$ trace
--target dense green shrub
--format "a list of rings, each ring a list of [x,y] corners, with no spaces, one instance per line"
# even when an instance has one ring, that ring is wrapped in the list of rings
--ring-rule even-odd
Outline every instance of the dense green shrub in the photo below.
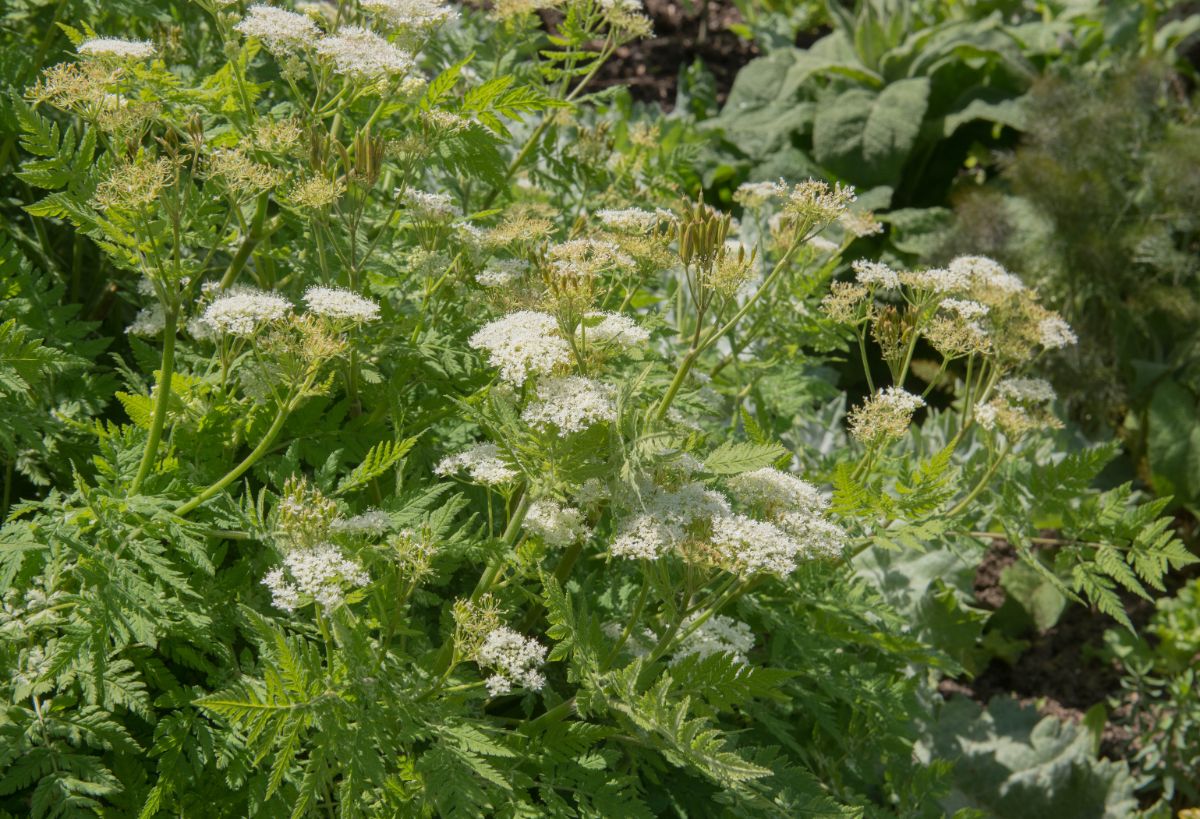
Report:
[[[1045,353],[1074,343],[1072,329],[1017,277],[989,259],[962,255],[944,269],[901,269],[856,260],[853,281],[831,283],[851,242],[878,227],[845,185],[807,179],[740,186],[741,221],[683,195],[696,140],[679,122],[629,117],[624,101],[587,97],[587,82],[619,45],[646,32],[646,18],[630,3],[568,2],[548,35],[532,2],[504,2],[485,15],[415,0],[369,0],[291,9],[198,1],[172,27],[153,21],[140,40],[98,36],[85,21],[63,27],[75,49],[12,99],[29,225],[0,248],[10,293],[0,350],[0,383],[16,436],[5,442],[12,507],[0,534],[1,806],[12,815],[397,816],[940,815],[1001,805],[1002,795],[966,791],[949,755],[957,743],[932,690],[937,676],[976,667],[982,619],[946,577],[926,576],[930,597],[896,565],[956,553],[967,566],[1001,533],[1055,592],[1128,623],[1117,590],[1148,594],[1171,568],[1194,562],[1161,516],[1164,500],[1141,503],[1131,487],[1093,488],[1112,447],[1081,449],[1058,430],[1052,390],[1033,375]],[[1053,806],[1064,794],[1114,815],[1129,803],[1121,764],[1098,763],[1075,731],[994,706],[971,723],[989,743],[1008,730],[1033,749],[1013,758],[972,757],[1000,783],[1034,770]],[[834,356],[861,356],[870,339],[887,368],[851,411],[825,369]],[[103,327],[127,323],[108,338],[66,301],[112,298]],[[1047,524],[1059,531],[1049,559],[1031,546]],[[938,354],[920,381],[915,351],[925,343]],[[943,392],[937,410],[908,389]],[[1056,747],[1068,764],[1045,765]]]

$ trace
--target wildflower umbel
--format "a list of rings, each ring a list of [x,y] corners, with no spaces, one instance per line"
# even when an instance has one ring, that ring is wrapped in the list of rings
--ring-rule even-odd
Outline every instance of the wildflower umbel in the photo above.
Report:
[[[587,529],[583,522],[583,515],[579,510],[548,499],[532,502],[522,526],[529,532],[542,538],[547,545],[557,548],[569,546],[587,535]]]
[[[302,297],[310,312],[329,318],[349,321],[355,323],[366,323],[379,319],[379,306],[371,300],[345,289],[315,286],[309,288]]]
[[[502,458],[498,445],[491,443],[476,444],[461,452],[443,458],[434,469],[435,473],[441,476],[447,476],[461,472],[465,472],[473,482],[486,486],[495,486],[507,483],[518,477],[519,473]]]
[[[230,292],[217,298],[206,309],[201,318],[203,322],[214,330],[236,336],[249,336],[265,324],[281,320],[291,312],[292,304],[281,296],[252,288],[244,287]]]
[[[537,385],[537,399],[526,408],[521,417],[532,427],[543,431],[552,426],[561,437],[580,432],[600,422],[615,421],[617,412],[612,386],[579,375],[545,379]]]
[[[672,665],[687,657],[692,656],[703,659],[715,654],[728,654],[735,662],[743,664],[748,662],[747,655],[754,646],[754,636],[750,626],[745,623],[723,615],[713,615],[689,632],[700,616],[699,611],[685,618],[680,632],[687,634],[672,657]]]
[[[900,438],[905,434],[916,410],[925,405],[925,401],[921,397],[894,386],[878,392],[849,414],[850,433],[860,442],[867,443]]]
[[[570,348],[558,331],[557,321],[550,315],[535,311],[517,311],[488,323],[473,335],[468,342],[472,348],[487,351],[490,365],[499,368],[501,378],[516,386],[521,386],[530,374],[549,374],[557,367],[570,362]]]
[[[147,41],[136,41],[119,38],[98,37],[88,39],[79,44],[76,49],[78,54],[88,57],[105,57],[136,60],[147,59],[154,56],[156,52],[154,45]]]
[[[345,26],[335,35],[322,38],[316,45],[317,53],[333,62],[335,72],[345,76],[361,79],[376,79],[390,75],[406,74],[414,65],[411,55],[392,44],[375,32],[356,26]]]
[[[432,0],[364,0],[361,5],[363,9],[376,15],[385,23],[396,29],[420,29],[435,26],[458,15],[451,7]]]
[[[269,572],[262,582],[271,591],[275,607],[290,612],[294,611],[309,599],[327,609],[337,608],[344,602],[346,589],[364,586],[370,582],[370,578],[357,562],[347,559],[334,544],[324,543],[315,546],[294,549],[285,556],[283,565]]]
[[[644,344],[649,340],[650,334],[633,319],[625,314],[607,312],[592,312],[587,314],[579,331],[586,339],[588,343],[606,345],[616,345],[626,347],[631,347]]]
[[[495,673],[485,681],[490,695],[495,696],[509,693],[515,686],[537,691],[543,688],[546,681],[541,669],[544,664],[547,652],[546,647],[534,639],[526,637],[506,626],[499,626],[486,636],[476,652],[476,660],[480,666],[491,668]]]
[[[234,28],[242,34],[260,40],[268,51],[279,58],[313,45],[321,33],[313,21],[307,16],[264,4],[255,4],[248,9],[246,15]]]

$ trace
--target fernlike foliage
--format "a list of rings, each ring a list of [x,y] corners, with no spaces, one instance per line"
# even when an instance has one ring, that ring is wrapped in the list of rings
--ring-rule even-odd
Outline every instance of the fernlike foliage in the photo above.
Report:
[[[1127,489],[1091,492],[1100,457],[1046,455],[1055,425],[1046,384],[1022,376],[1043,352],[1072,342],[1072,331],[1013,276],[986,259],[962,258],[947,270],[905,271],[857,263],[854,281],[830,284],[852,239],[878,229],[847,187],[812,180],[744,187],[741,222],[681,196],[682,163],[651,122],[612,121],[584,90],[605,59],[648,25],[631,3],[582,1],[557,7],[555,34],[543,33],[536,3],[502,2],[487,16],[414,0],[376,0],[303,10],[215,3],[174,41],[123,40],[68,26],[78,58],[47,68],[13,105],[21,127],[22,181],[44,193],[26,212],[94,242],[107,261],[95,280],[138,308],[111,372],[95,360],[101,346],[67,308],[22,307],[61,299],[10,246],[0,256],[12,292],[0,336],[6,462],[51,487],[15,502],[0,535],[0,658],[4,665],[0,798],[17,815],[391,816],[840,815],[932,812],[946,765],[918,766],[912,757],[927,670],[957,670],[954,655],[918,639],[852,567],[863,550],[978,542],[993,521],[1069,593],[1121,618],[1115,587],[1143,591],[1190,558],[1167,533],[1157,505],[1134,507]],[[829,388],[811,366],[846,343],[855,356],[876,344],[891,371],[819,455],[778,440]],[[923,338],[942,354],[927,382],[953,392],[952,406],[914,434],[913,353]],[[1024,542],[1046,507],[1061,518],[1063,550],[1049,566]],[[792,466],[823,462],[802,480]]]

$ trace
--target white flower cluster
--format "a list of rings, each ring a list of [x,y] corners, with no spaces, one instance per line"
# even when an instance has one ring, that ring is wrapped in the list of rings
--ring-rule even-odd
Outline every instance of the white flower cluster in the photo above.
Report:
[[[899,274],[886,264],[859,259],[852,262],[852,267],[856,275],[856,280],[861,284],[867,286],[877,285],[887,289],[899,289],[901,284]]]
[[[161,304],[156,303],[139,310],[134,319],[126,329],[126,334],[141,336],[154,336],[162,332],[165,328],[166,319],[165,312]]]
[[[612,344],[628,347],[632,347],[644,344],[649,341],[650,334],[628,315],[612,312],[588,312],[585,317],[585,326],[581,331],[589,343]]]
[[[733,571],[745,577],[764,572],[785,576],[795,570],[799,558],[804,550],[802,544],[774,524],[756,520],[741,514],[735,514],[714,518],[712,541],[719,555],[729,563]]]
[[[971,287],[972,280],[960,270],[952,270],[948,268],[930,268],[925,270],[911,271],[901,275],[901,280],[906,284],[915,289],[925,290],[939,294],[959,292],[967,290]]]
[[[345,558],[335,544],[323,543],[312,547],[294,549],[284,557],[284,565],[269,572],[262,582],[271,591],[274,605],[281,610],[292,612],[305,602],[307,596],[327,609],[335,608],[343,603],[345,588],[366,586],[371,579],[357,562]]]
[[[370,510],[348,518],[340,518],[331,523],[331,530],[336,533],[349,535],[376,536],[381,535],[391,529],[392,525],[391,517],[387,513],[380,510]]]
[[[895,386],[891,386],[874,394],[863,404],[853,410],[849,416],[850,431],[855,438],[863,442],[872,442],[878,439],[897,439],[905,434],[916,410],[926,405],[924,399]]]
[[[482,287],[493,288],[505,287],[525,275],[528,270],[528,263],[523,260],[515,259],[503,259],[494,261],[486,269],[476,275],[475,279]]]
[[[622,251],[619,245],[611,241],[587,238],[570,240],[550,246],[547,254],[554,272],[561,276],[572,276],[586,278],[616,269],[630,269],[636,266],[634,260]]]
[[[547,648],[532,638],[527,638],[506,626],[500,626],[489,633],[476,653],[476,660],[482,666],[492,668],[496,672],[485,681],[489,695],[494,696],[510,693],[514,685],[536,691],[543,688],[546,681],[541,669],[545,662]]]
[[[417,218],[433,221],[443,221],[451,219],[459,215],[459,210],[454,204],[453,199],[447,194],[427,192],[415,189],[406,189],[401,193],[404,202]]]
[[[989,310],[987,306],[976,301],[960,299],[949,298],[941,300],[940,308],[957,315],[966,320],[978,319],[988,314]]]
[[[552,425],[561,437],[581,432],[597,423],[616,420],[617,411],[611,386],[589,378],[572,375],[541,380],[537,386],[537,400],[529,404],[522,414],[522,419],[533,428],[544,431]]]
[[[1015,377],[1002,380],[995,386],[995,392],[1002,397],[1010,401],[1029,404],[1045,404],[1052,403],[1057,397],[1054,389],[1046,380],[1038,378],[1021,378]]]
[[[304,293],[303,299],[310,312],[330,318],[362,323],[374,321],[379,318],[380,308],[376,303],[345,289],[313,286]]]
[[[532,503],[527,511],[523,526],[530,534],[540,537],[548,546],[559,548],[568,546],[585,537],[589,533],[580,510],[560,504],[553,500],[543,499]]]
[[[646,494],[644,512],[624,522],[609,549],[615,556],[633,559],[657,559],[678,546],[686,538],[688,528],[699,522],[706,522],[718,516],[728,515],[731,511],[728,500],[719,492],[710,489],[700,482],[690,482],[675,490],[655,487]]]
[[[713,615],[698,626],[684,639],[672,657],[672,664],[677,663],[685,657],[694,656],[703,659],[715,654],[728,654],[738,663],[748,663],[748,652],[754,647],[754,638],[750,625],[722,615]],[[702,614],[697,611],[683,621],[682,629],[685,634]]]
[[[659,213],[638,208],[628,208],[626,209],[604,209],[596,211],[595,215],[605,226],[618,231],[633,233],[644,233],[655,227],[659,222],[661,218]]]
[[[486,324],[469,339],[468,343],[474,349],[487,350],[490,365],[499,368],[501,378],[516,386],[521,386],[530,374],[548,374],[557,366],[570,362],[570,348],[559,333],[555,318],[543,312],[522,310],[514,312]]]
[[[734,194],[733,199],[747,208],[759,208],[773,200],[782,198],[788,195],[790,191],[789,185],[782,179],[775,181],[748,182],[740,184]]]
[[[263,4],[255,4],[248,9],[246,15],[234,28],[242,34],[260,40],[269,52],[276,56],[282,56],[315,44],[320,34],[318,27],[308,16]]]
[[[666,521],[657,520],[651,514],[640,514],[624,522],[609,547],[610,551],[614,556],[630,559],[640,559],[655,560],[667,552],[684,537],[683,527]]]
[[[154,56],[156,52],[154,45],[147,41],[137,41],[118,38],[94,37],[83,41],[76,48],[77,53],[83,56],[96,57],[109,57],[121,59],[146,59]]]
[[[450,6],[441,4],[435,0],[365,0],[361,4],[363,9],[375,14],[392,27],[398,29],[418,29],[430,27],[440,24],[459,15]]]
[[[216,332],[222,332],[237,336],[250,336],[262,325],[285,318],[291,311],[293,305],[284,298],[275,294],[248,287],[240,287],[218,297],[207,307],[201,317],[201,322]]]
[[[1038,326],[1041,345],[1048,349],[1061,349],[1076,344],[1078,339],[1068,323],[1056,314],[1041,320]]]
[[[435,473],[443,477],[460,472],[465,472],[474,482],[486,486],[494,486],[508,483],[517,477],[519,473],[514,469],[501,457],[499,447],[492,443],[478,443],[463,451],[443,458],[434,469]]]
[[[729,482],[730,491],[739,502],[760,510],[772,518],[780,527],[803,545],[805,553],[815,556],[835,557],[840,555],[845,545],[845,531],[825,517],[828,501],[816,486],[799,478],[772,468],[762,468],[732,478]]]
[[[317,53],[333,61],[335,72],[348,77],[371,80],[393,75],[408,73],[415,66],[412,56],[369,29],[357,26],[344,26],[334,35],[322,38],[316,45]]]
[[[967,255],[957,257],[949,263],[948,269],[977,283],[1007,293],[1015,293],[1024,291],[1026,287],[1017,276],[1010,273],[1000,264],[994,260],[984,256]]]
[[[765,467],[738,475],[728,480],[728,488],[734,499],[746,505],[770,511],[794,509],[825,509],[827,502],[816,486],[795,476],[770,467]]]

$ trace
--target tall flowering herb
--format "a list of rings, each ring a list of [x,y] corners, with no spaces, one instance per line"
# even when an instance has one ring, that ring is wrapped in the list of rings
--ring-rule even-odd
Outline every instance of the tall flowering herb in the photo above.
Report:
[[[0,249],[3,526],[0,530],[0,812],[15,815],[390,817],[918,814],[935,803],[941,766],[921,767],[912,755],[914,725],[931,724],[936,677],[984,644],[948,583],[901,614],[891,585],[871,579],[883,548],[980,556],[986,539],[1003,534],[1048,584],[1122,619],[1117,586],[1141,593],[1190,558],[1166,527],[1160,502],[1138,505],[1129,487],[1089,490],[1100,456],[1064,450],[1053,390],[1040,365],[1080,339],[1020,276],[979,255],[934,267],[847,257],[885,231],[846,185],[804,177],[745,183],[721,210],[722,192],[693,190],[700,139],[686,118],[626,106],[596,83],[607,59],[651,28],[637,0],[500,0],[487,8],[429,0],[251,3],[196,0],[102,32],[58,21],[74,47],[8,102],[20,134],[0,147],[0,164],[20,155],[22,226]],[[866,362],[863,385],[828,377],[846,356]],[[953,622],[953,641],[926,624]]]

